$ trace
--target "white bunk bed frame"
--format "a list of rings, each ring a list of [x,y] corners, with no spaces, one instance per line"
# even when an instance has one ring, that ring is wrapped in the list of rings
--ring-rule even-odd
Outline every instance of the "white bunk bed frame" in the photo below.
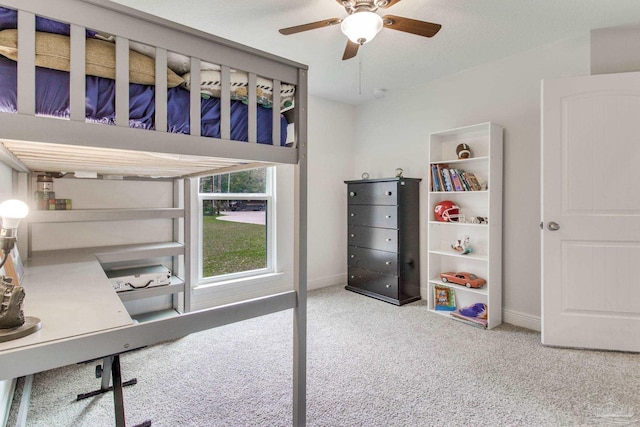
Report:
[[[307,66],[300,64],[110,2],[98,0],[0,0],[0,5],[18,10],[18,114],[0,114],[0,140],[17,144],[20,154],[0,147],[0,159],[14,170],[14,192],[23,196],[30,194],[29,176],[37,170],[29,166],[33,162],[50,161],[61,170],[75,170],[65,168],[65,160],[56,156],[58,143],[67,146],[79,155],[85,150],[100,149],[102,162],[114,173],[132,174],[137,171],[117,162],[123,150],[132,155],[151,153],[172,156],[170,177],[181,179],[244,168],[249,164],[295,164],[295,254],[293,290],[235,304],[183,314],[171,318],[124,326],[46,342],[37,341],[0,347],[0,379],[10,379],[66,365],[117,354],[207,329],[288,309],[293,310],[293,425],[301,426],[306,424],[306,309],[307,208]],[[199,77],[201,60],[221,65],[222,78],[221,109],[221,138],[201,137],[199,126],[191,126],[191,135],[166,133],[167,51],[191,57],[191,75]],[[35,19],[36,15],[71,24],[70,119],[64,120],[35,116]],[[116,35],[116,126],[85,123],[85,28]],[[156,131],[128,128],[129,40],[156,47]],[[273,145],[256,144],[256,94],[255,83],[257,76],[274,80],[273,105],[280,106],[280,82],[296,85],[294,121],[296,134],[294,147],[280,147],[279,110],[273,107]],[[230,107],[229,82],[232,69],[246,70],[249,77],[249,143],[230,140]],[[190,123],[200,123],[200,92],[191,89]],[[191,204],[185,191],[184,213],[185,225],[185,253],[194,250],[188,239]],[[29,241],[22,226],[18,240],[22,248]],[[136,160],[138,170],[147,171],[144,161]],[[38,148],[37,156],[30,157],[34,141]],[[186,275],[193,275],[189,263],[185,262]],[[148,169],[157,171],[157,163]],[[20,141],[28,142],[23,148]]]

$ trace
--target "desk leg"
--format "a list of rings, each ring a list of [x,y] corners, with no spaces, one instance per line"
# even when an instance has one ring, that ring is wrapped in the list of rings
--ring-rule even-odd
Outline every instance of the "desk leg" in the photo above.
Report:
[[[101,390],[110,390],[110,386],[112,367],[114,359],[113,355],[107,356],[103,358],[102,366],[100,372],[100,376],[102,380],[101,383]],[[101,366],[96,366],[96,375],[98,375],[98,369]]]
[[[129,385],[128,382],[122,383],[121,370],[119,355],[114,355],[112,365],[112,373],[114,397],[115,419],[116,427],[126,427],[123,394],[123,386]],[[133,427],[150,427],[152,421],[148,420]]]
[[[101,389],[90,392],[77,395],[77,400],[81,400],[90,397],[105,393],[112,390],[114,394],[114,401],[115,423],[116,427],[126,427],[125,420],[124,402],[123,395],[123,387],[133,385],[137,383],[137,379],[135,378],[123,383],[122,381],[121,368],[119,354],[104,357],[101,371],[96,371],[102,377]],[[148,420],[133,427],[150,427],[152,421]],[[109,386],[111,379],[113,382],[113,386]]]
[[[96,376],[102,378],[101,387],[100,389],[85,393],[81,393],[77,395],[77,401],[102,394],[113,390],[113,387],[109,385],[112,378],[112,372],[115,356],[107,356],[103,358],[102,368],[96,371]],[[121,386],[125,387],[137,384],[137,379],[133,377],[133,379],[123,382]],[[119,360],[118,365],[119,367]]]
[[[116,427],[125,427],[125,420],[123,396],[123,388],[122,383],[120,362],[119,355],[113,356],[112,369],[113,385],[114,399],[115,417]]]

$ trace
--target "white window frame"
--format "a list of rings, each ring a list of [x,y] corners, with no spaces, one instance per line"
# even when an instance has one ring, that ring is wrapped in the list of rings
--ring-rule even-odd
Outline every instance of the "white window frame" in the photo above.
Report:
[[[272,166],[265,166],[266,174],[265,193],[200,193],[199,179],[197,183],[198,199],[197,220],[198,228],[197,287],[226,284],[233,282],[244,281],[248,278],[271,274],[276,271],[276,227],[275,214],[276,210],[275,203],[275,181],[276,168]],[[267,251],[266,262],[266,267],[258,269],[215,276],[203,277],[203,203],[206,200],[266,200],[266,247]],[[212,175],[218,175],[225,173],[213,173]]]

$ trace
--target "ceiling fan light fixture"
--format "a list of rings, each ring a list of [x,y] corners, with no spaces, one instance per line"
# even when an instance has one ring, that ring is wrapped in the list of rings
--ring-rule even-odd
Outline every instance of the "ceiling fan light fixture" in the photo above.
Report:
[[[346,17],[341,24],[341,31],[353,42],[362,45],[372,40],[383,27],[383,21],[381,17],[374,12],[366,11],[358,11]]]

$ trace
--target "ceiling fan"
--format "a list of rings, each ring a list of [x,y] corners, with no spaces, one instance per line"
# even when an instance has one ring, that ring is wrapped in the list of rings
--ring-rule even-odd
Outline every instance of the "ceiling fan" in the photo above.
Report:
[[[382,17],[375,12],[380,8],[388,9],[402,0],[335,0],[343,6],[348,14],[347,18],[334,18],[296,26],[280,29],[279,32],[284,35],[288,35],[333,25],[341,24],[341,30],[349,39],[342,59],[346,60],[355,57],[360,46],[372,40],[383,27],[425,37],[433,37],[440,29],[442,25],[393,15],[386,15]]]

